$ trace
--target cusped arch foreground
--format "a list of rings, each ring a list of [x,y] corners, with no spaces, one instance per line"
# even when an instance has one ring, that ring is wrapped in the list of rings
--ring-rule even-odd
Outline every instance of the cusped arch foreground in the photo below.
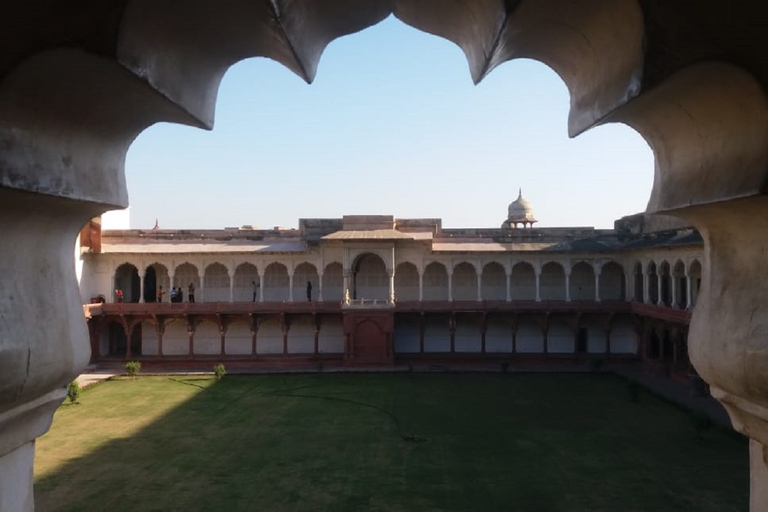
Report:
[[[252,55],[272,57],[311,82],[324,47],[334,38],[368,27],[392,13],[408,24],[453,41],[464,50],[475,82],[504,60],[525,56],[547,63],[562,77],[571,93],[570,134],[577,133],[596,123],[619,121],[634,127],[655,150],[656,170],[649,210],[670,212],[690,219],[702,232],[706,246],[697,306],[691,327],[691,360],[732,415],[736,427],[753,438],[753,510],[768,509],[768,470],[762,454],[768,439],[768,393],[763,370],[768,364],[767,341],[754,334],[768,331],[768,310],[756,305],[768,304],[763,247],[768,244],[765,187],[768,169],[768,64],[761,53],[768,45],[768,35],[756,21],[768,17],[766,5],[746,1],[726,10],[715,0],[671,8],[668,3],[620,0],[508,2],[485,0],[446,3],[436,10],[433,4],[414,0],[258,1],[221,4],[212,0],[181,4],[143,0],[125,0],[70,9],[16,1],[5,9],[0,91],[0,231],[3,236],[0,262],[21,272],[3,276],[3,287],[14,300],[0,299],[6,318],[28,318],[32,309],[48,312],[34,322],[1,322],[0,336],[5,345],[0,363],[0,385],[15,391],[0,401],[0,486],[11,475],[31,474],[32,440],[47,430],[52,412],[64,396],[63,386],[88,362],[87,337],[71,263],[71,238],[89,218],[127,202],[123,170],[126,150],[137,133],[154,122],[165,121],[211,127],[218,83],[229,65]],[[13,492],[1,493],[0,509],[31,509],[31,480],[21,477]],[[53,331],[63,333],[59,344],[48,343]],[[736,259],[732,247],[743,248]]]

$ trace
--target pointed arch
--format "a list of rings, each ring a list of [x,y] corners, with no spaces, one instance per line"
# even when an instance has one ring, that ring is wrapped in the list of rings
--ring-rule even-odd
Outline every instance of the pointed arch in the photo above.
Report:
[[[331,262],[325,266],[322,277],[322,301],[339,301],[343,300],[344,291],[343,288],[343,265],[339,262]]]
[[[483,300],[489,300],[504,301],[507,297],[507,277],[505,268],[500,262],[492,261],[484,265],[482,269],[481,282],[481,296]]]
[[[566,277],[563,265],[555,261],[550,261],[542,266],[540,278],[540,294],[542,300],[560,300],[564,301],[566,297],[565,290],[565,281]]]
[[[418,270],[415,264],[410,262],[403,262],[397,265],[395,275],[395,296],[398,301],[419,301],[419,275]]]
[[[446,266],[442,262],[433,261],[425,266],[423,278],[423,299],[429,301],[436,301],[441,300],[446,302],[449,298],[449,278]]]

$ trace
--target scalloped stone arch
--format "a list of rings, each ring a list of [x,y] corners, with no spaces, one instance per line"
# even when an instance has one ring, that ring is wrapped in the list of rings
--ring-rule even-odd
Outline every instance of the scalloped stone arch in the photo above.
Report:
[[[278,261],[272,261],[265,265],[262,285],[261,290],[265,301],[272,302],[289,301],[291,295],[289,274],[287,265]]]
[[[140,295],[141,291],[141,277],[139,274],[139,267],[133,263],[125,261],[115,267],[115,271],[112,277],[116,294],[118,289],[122,291],[123,295],[122,300],[127,303],[138,303],[141,299]],[[113,300],[117,302],[117,296],[113,297],[107,297],[108,302]]]
[[[450,277],[452,284],[452,299],[458,301],[475,301],[479,299],[478,280],[478,274],[476,265],[471,262],[463,260],[459,262],[454,262],[453,271]]]
[[[231,300],[231,280],[228,267],[223,263],[217,261],[207,264],[204,269],[203,276],[203,284],[201,292],[201,301],[210,302],[227,302]]]
[[[450,275],[448,271],[449,266],[445,262],[436,260],[426,263],[422,277],[423,283],[423,300],[440,300],[445,301],[449,300],[450,294]]]
[[[569,279],[569,292],[571,300],[590,301],[594,301],[597,295],[596,290],[595,270],[592,262],[588,260],[579,260],[572,263],[569,276],[566,277]]]
[[[481,288],[480,295],[483,300],[491,300],[502,301],[507,300],[508,294],[508,287],[509,285],[505,266],[496,260],[487,262],[482,266],[481,283]]]
[[[395,295],[397,301],[416,301],[421,300],[420,293],[420,276],[418,266],[414,263],[410,261],[403,261],[397,264],[394,277]]]
[[[317,300],[319,292],[320,280],[316,264],[308,261],[304,261],[294,266],[293,274],[293,285],[292,296],[294,300]]]
[[[342,301],[344,296],[344,283],[343,264],[339,261],[333,261],[325,264],[323,271],[321,288],[320,293],[323,295],[317,300],[330,301]]]
[[[260,300],[261,279],[256,264],[247,261],[241,262],[235,266],[233,277],[233,300],[241,302],[253,301],[254,302]],[[255,291],[253,283],[256,283],[256,289]]]
[[[541,300],[549,301],[553,300],[562,301],[566,300],[566,281],[568,278],[565,272],[566,266],[559,261],[554,260],[550,260],[542,263],[539,280],[540,296]]]
[[[565,82],[572,96],[568,130],[573,135],[596,123],[622,121],[637,130],[655,151],[656,169],[649,211],[681,215],[695,224],[705,240],[705,257],[701,266],[701,296],[691,322],[691,361],[728,409],[737,429],[752,436],[753,481],[753,510],[764,510],[768,501],[768,474],[764,453],[768,438],[767,341],[754,333],[768,332],[768,313],[755,305],[768,304],[763,249],[768,243],[766,176],[768,165],[768,104],[763,87],[746,71],[728,63],[705,61],[710,53],[725,59],[729,52],[709,52],[690,66],[684,51],[676,67],[643,69],[655,46],[644,47],[644,14],[637,3],[624,0],[505,2],[486,0],[447,3],[437,13],[431,3],[413,0],[310,2],[243,2],[209,10],[204,2],[179,6],[147,0],[135,0],[108,10],[113,26],[91,33],[79,27],[46,36],[46,51],[33,55],[12,53],[16,64],[0,84],[0,130],[5,150],[0,153],[2,197],[0,215],[7,266],[29,270],[23,282],[7,285],[28,299],[12,305],[7,317],[26,318],[28,303],[49,314],[37,324],[0,325],[0,339],[7,340],[3,383],[19,392],[2,402],[4,436],[0,437],[0,455],[20,450],[26,465],[19,473],[31,474],[32,440],[44,432],[66,385],[88,361],[85,323],[70,321],[80,314],[71,260],[71,238],[86,221],[104,210],[128,204],[123,173],[125,151],[137,133],[155,122],[166,121],[211,127],[218,83],[228,66],[242,58],[259,55],[274,58],[311,82],[324,47],[335,38],[377,23],[391,12],[410,25],[453,41],[464,50],[475,82],[504,60],[526,56],[548,64]],[[9,506],[6,498],[0,509],[31,508],[31,481]],[[49,334],[66,325],[59,344],[49,344]],[[18,429],[22,415],[37,419],[27,430]],[[53,297],[25,295],[51,288],[60,291]],[[674,30],[670,45],[686,38]]]

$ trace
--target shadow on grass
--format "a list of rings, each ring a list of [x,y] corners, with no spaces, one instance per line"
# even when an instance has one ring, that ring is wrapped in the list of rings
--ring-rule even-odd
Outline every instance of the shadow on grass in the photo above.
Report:
[[[748,463],[746,442],[718,431],[708,432],[703,442],[694,438],[688,415],[647,394],[640,403],[629,402],[624,380],[606,375],[402,374],[394,375],[311,374],[303,375],[226,376],[222,381],[152,377],[107,383],[83,394],[81,407],[61,409],[50,434],[40,440],[38,457],[49,470],[36,481],[38,510],[516,510],[526,511],[633,510],[744,510],[748,505]],[[428,443],[403,442],[404,431],[429,439]],[[60,444],[65,454],[55,453]]]

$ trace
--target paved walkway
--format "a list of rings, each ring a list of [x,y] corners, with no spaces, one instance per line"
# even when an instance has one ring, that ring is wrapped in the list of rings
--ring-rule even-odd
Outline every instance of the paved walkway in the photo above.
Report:
[[[605,370],[636,381],[652,392],[687,409],[704,412],[714,421],[724,426],[731,427],[730,419],[722,405],[710,396],[694,396],[689,385],[664,377],[656,377],[643,372],[639,366],[616,366]],[[83,388],[109,379],[114,376],[124,374],[122,365],[118,363],[100,365],[91,365],[76,379]],[[488,365],[419,364],[412,367],[419,372],[497,372],[500,368],[498,364]],[[406,365],[382,368],[373,367],[353,368],[325,368],[322,372],[379,372],[385,370],[389,372],[407,372],[410,368]],[[547,366],[518,369],[509,367],[509,372],[574,372],[587,370],[569,365],[555,367]],[[142,374],[204,374],[213,372],[201,372],[197,369],[184,370],[177,367],[167,368],[153,366],[142,370]],[[309,371],[318,371],[314,368],[263,369],[249,370],[233,368],[229,373],[303,373]]]
[[[617,367],[611,369],[615,373],[636,381],[652,392],[672,402],[688,409],[700,411],[706,414],[715,422],[724,426],[732,427],[729,416],[721,404],[711,396],[695,396],[691,391],[690,386],[666,377],[658,377],[642,372],[640,367]]]

